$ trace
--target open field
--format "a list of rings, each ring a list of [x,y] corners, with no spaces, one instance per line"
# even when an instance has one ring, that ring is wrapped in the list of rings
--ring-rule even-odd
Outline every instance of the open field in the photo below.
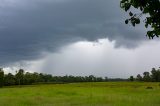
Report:
[[[0,89],[0,106],[160,106],[160,87],[159,83],[151,83],[129,82],[105,82],[103,83],[83,83],[61,84],[55,84],[41,85],[23,86],[19,87],[3,88]],[[149,86],[154,88],[152,89],[147,89],[145,88]]]

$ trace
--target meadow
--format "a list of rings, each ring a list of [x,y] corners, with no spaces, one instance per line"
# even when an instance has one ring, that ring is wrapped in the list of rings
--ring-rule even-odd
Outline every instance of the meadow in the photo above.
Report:
[[[138,82],[103,82],[97,83],[99,82],[93,83],[95,82],[91,83],[81,83],[59,84],[48,84],[38,85],[22,86],[18,86],[6,87],[0,88],[0,106],[160,106],[160,83]],[[151,89],[147,89],[147,87],[152,87]]]

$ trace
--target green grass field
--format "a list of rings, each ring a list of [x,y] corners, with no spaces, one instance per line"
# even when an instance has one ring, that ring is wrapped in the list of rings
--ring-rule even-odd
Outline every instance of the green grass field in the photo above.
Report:
[[[160,106],[160,87],[159,83],[151,83],[129,82],[105,82],[103,83],[83,83],[61,84],[57,84],[39,85],[25,86],[17,87],[19,86],[11,87],[5,87],[0,89],[0,106]],[[147,89],[145,88],[149,86],[153,87],[153,89]]]

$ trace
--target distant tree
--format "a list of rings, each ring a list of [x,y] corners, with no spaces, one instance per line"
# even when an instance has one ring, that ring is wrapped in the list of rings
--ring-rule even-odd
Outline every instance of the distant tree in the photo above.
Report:
[[[22,69],[18,69],[20,70],[16,73],[15,77],[16,79],[16,83],[19,85],[23,85],[24,83],[24,70]]]
[[[26,72],[22,69],[18,69],[20,70],[16,71],[16,74],[14,75],[11,73],[5,74],[5,76],[2,68],[0,68],[0,87],[4,86],[3,85],[7,86],[16,85],[25,85],[40,83],[64,83],[81,82],[99,82],[108,81],[108,79],[106,76],[104,80],[102,77],[96,77],[92,75],[83,77],[84,76],[71,76],[73,75],[67,76],[69,75],[63,76],[53,76],[50,74],[38,73],[36,72],[32,73],[28,72],[24,73]]]
[[[126,19],[125,23],[128,24],[130,22],[134,27],[136,24],[140,24],[140,19],[142,16],[143,15],[144,20],[143,20],[145,24],[145,26],[147,29],[149,25],[151,27],[149,31],[148,30],[147,35],[148,37],[153,39],[155,36],[159,37],[160,33],[160,0],[121,0],[120,4],[121,8],[125,10],[126,12],[129,11],[129,14],[130,18],[128,19]],[[138,9],[140,13],[135,13],[135,10],[133,14],[133,8],[134,8]]]
[[[14,75],[10,73],[8,73],[8,74],[4,76],[4,85],[8,86],[15,85],[15,81],[16,83]]]
[[[94,82],[96,79],[94,75],[89,75],[88,80],[90,82]]]
[[[39,82],[45,82],[44,75],[43,73],[39,73]]]
[[[129,80],[132,81],[134,81],[134,77],[132,76],[130,76]]]
[[[103,80],[107,82],[108,81],[108,77],[104,77],[106,78]]]
[[[2,68],[0,68],[0,87],[3,87],[4,83],[4,72]]]
[[[160,82],[160,68],[156,70],[155,68],[152,68],[151,73],[147,72],[145,72],[144,71],[143,76],[142,78],[140,74],[137,75],[137,80],[140,81],[152,82],[150,81],[155,82]]]
[[[158,69],[157,72],[158,76],[158,80],[156,81],[160,82],[160,69]]]
[[[39,81],[39,73],[35,72],[32,74],[33,83],[35,83]]]
[[[27,72],[26,72],[24,76],[24,84],[26,85],[31,84],[35,82],[33,77],[33,73]]]
[[[160,82],[160,69],[157,69],[157,70],[154,68],[152,68],[151,75],[152,81],[155,82]]]
[[[97,77],[96,80],[96,82],[103,82],[103,78],[101,77]]]
[[[50,74],[45,74],[44,77],[45,82],[51,82],[52,80],[52,75]]]
[[[143,81],[143,79],[141,75],[139,74],[138,74],[136,79],[139,81]]]
[[[150,73],[149,72],[145,72],[143,73],[144,77],[143,75],[143,81],[150,82],[151,80]]]
[[[152,81],[154,82],[158,81],[158,77],[157,70],[154,68],[152,68],[151,75]]]

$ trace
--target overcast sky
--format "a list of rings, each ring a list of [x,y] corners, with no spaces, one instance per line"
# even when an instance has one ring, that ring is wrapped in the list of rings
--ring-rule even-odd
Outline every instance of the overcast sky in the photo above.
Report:
[[[0,66],[4,68],[6,72],[12,72],[19,68],[23,68],[29,71],[34,71],[48,73],[55,75],[88,75],[92,74],[98,76],[118,77],[125,78],[131,75],[135,75],[139,73],[143,73],[145,71],[150,71],[152,67],[159,67],[160,59],[160,43],[159,39],[150,40],[145,36],[146,30],[143,25],[139,25],[134,28],[130,25],[125,25],[124,21],[128,15],[124,11],[120,9],[119,4],[120,0],[0,0]]]

